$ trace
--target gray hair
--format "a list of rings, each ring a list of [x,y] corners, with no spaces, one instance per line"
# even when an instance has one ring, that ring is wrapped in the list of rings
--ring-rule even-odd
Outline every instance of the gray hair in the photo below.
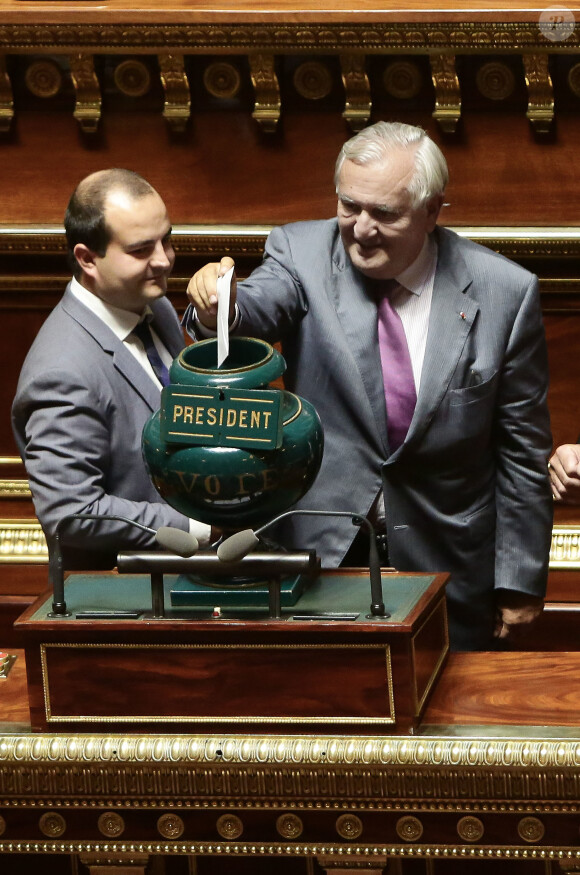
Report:
[[[337,193],[340,174],[344,161],[349,160],[360,165],[387,162],[392,151],[396,149],[415,148],[415,169],[408,190],[414,208],[419,207],[435,195],[440,195],[444,193],[449,177],[446,159],[439,148],[422,128],[397,122],[387,122],[381,121],[364,129],[344,144],[337,159],[334,176]]]

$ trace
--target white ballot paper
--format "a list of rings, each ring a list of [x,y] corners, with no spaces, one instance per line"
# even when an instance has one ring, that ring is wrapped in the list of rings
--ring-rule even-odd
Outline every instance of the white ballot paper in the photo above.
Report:
[[[217,284],[218,305],[217,320],[217,367],[219,368],[227,357],[229,353],[229,332],[228,330],[231,282],[234,268],[232,267],[224,276],[218,277]]]

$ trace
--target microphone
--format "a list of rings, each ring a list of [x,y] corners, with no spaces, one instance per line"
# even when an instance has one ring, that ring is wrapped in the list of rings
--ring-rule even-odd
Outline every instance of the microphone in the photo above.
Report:
[[[364,526],[369,535],[369,571],[371,595],[370,617],[380,617],[387,618],[391,616],[385,609],[382,590],[382,578],[376,538],[376,532],[373,526],[367,518],[357,513],[346,511],[333,511],[294,509],[282,514],[255,530],[250,529],[242,530],[225,539],[217,548],[217,554],[220,560],[226,563],[237,562],[254,549],[260,542],[259,534],[287,517],[294,515],[329,516],[350,518],[353,524],[357,526]]]
[[[101,515],[89,513],[76,513],[64,516],[57,524],[49,558],[49,578],[53,588],[53,599],[51,617],[69,616],[64,596],[64,570],[60,537],[62,528],[71,520],[120,521],[154,535],[156,542],[162,547],[182,557],[190,557],[200,548],[197,538],[188,532],[173,527],[163,526],[157,530],[130,518],[118,515]]]

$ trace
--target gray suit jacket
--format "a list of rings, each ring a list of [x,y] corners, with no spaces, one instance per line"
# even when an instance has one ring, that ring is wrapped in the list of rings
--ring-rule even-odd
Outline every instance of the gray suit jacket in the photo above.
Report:
[[[160,390],[113,332],[68,290],[47,319],[29,351],[21,372],[12,411],[13,429],[19,450],[25,462],[36,512],[49,542],[61,517],[73,513],[115,514],[128,517],[156,529],[165,524],[188,530],[189,520],[163,502],[146,472],[141,451],[141,433],[145,422],[160,403]],[[74,522],[62,528],[62,544],[72,541],[84,551],[81,557],[70,549],[64,551],[66,567],[113,567],[118,549],[135,549],[152,544],[150,535],[120,522]],[[176,356],[185,344],[176,311],[166,298],[153,303],[153,326],[172,355]]]
[[[493,587],[544,595],[552,524],[552,503],[546,464],[551,444],[546,398],[549,373],[536,277],[512,262],[445,229],[436,229],[439,251],[425,358],[416,409],[405,444],[390,455],[376,324],[376,307],[364,277],[353,268],[340,239],[336,220],[292,224],[271,231],[263,264],[238,286],[239,333],[281,342],[288,367],[287,386],[316,405],[324,426],[325,448],[321,471],[300,507],[368,513],[380,489],[384,488],[390,560],[398,570],[451,572],[447,593],[453,646],[459,649],[488,647],[493,626]],[[339,565],[357,531],[348,521],[295,516],[285,524],[281,540],[290,547],[316,549],[327,567]]]

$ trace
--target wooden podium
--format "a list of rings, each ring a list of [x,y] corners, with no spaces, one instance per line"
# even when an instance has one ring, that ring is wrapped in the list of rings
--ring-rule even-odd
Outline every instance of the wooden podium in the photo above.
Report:
[[[233,605],[220,611],[211,608],[167,609],[163,618],[152,616],[149,577],[129,574],[70,575],[64,587],[69,616],[51,617],[52,593],[41,597],[16,623],[16,630],[25,646],[32,728],[41,731],[102,731],[131,726],[133,731],[304,733],[335,732],[361,734],[414,732],[449,651],[444,593],[447,575],[381,573],[388,619],[369,616],[371,598],[367,571],[341,570],[322,573],[310,581],[295,606],[283,607],[279,618],[268,617],[268,610]],[[169,605],[175,578],[167,574],[163,580],[165,604]]]

